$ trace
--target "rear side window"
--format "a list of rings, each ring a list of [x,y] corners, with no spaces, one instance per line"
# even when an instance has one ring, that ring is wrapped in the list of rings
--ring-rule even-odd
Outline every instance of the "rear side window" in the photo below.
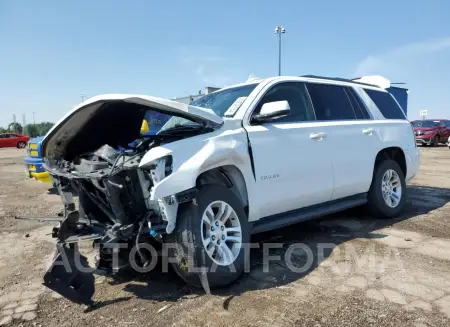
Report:
[[[390,93],[377,91],[376,90],[364,89],[364,90],[375,104],[386,119],[406,119],[404,112],[401,108],[395,101]]]
[[[346,88],[347,93],[351,102],[356,115],[357,119],[370,119],[370,116],[365,106],[359,96],[354,90],[354,89],[350,87]]]
[[[348,95],[342,86],[322,84],[308,83],[306,85],[312,101],[316,115],[317,120],[325,121],[334,120],[352,120],[357,119]]]

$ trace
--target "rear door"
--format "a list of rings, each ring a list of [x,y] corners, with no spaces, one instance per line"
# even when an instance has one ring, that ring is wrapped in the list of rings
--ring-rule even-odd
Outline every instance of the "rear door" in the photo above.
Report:
[[[375,159],[379,146],[379,138],[370,116],[353,88],[339,85],[315,83],[307,83],[307,88],[313,104],[317,120],[321,121],[327,126],[330,149],[326,158],[333,163],[334,186],[332,199],[338,199],[368,191],[372,180]]]
[[[247,131],[253,157],[256,182],[259,191],[255,201],[259,202],[256,207],[260,208],[259,216],[264,217],[328,201],[331,197],[333,188],[332,161],[329,155],[331,148],[326,129],[320,122],[316,122],[313,110],[304,84],[300,82],[283,82],[270,86],[260,99],[248,122],[244,119],[244,127]],[[288,101],[291,111],[290,115],[269,123],[259,124],[252,122],[252,117],[259,112],[264,103],[279,101]]]

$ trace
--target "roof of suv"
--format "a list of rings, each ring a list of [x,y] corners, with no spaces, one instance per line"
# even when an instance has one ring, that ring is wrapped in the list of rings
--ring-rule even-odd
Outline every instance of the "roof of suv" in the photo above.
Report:
[[[376,85],[369,84],[356,81],[348,79],[333,77],[327,77],[312,75],[304,75],[302,76],[277,76],[259,79],[253,79],[246,82],[228,86],[214,92],[218,92],[223,90],[247,85],[258,84],[264,81],[281,80],[291,80],[319,82],[318,81],[334,84],[344,85],[351,86],[357,86],[375,90],[383,92],[388,92]]]

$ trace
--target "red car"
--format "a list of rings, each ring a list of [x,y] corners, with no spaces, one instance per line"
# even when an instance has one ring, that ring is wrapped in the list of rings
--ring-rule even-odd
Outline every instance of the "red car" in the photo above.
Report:
[[[4,134],[0,134],[0,147],[10,147],[25,148],[30,138],[30,137],[15,133],[2,133]]]
[[[450,132],[450,120],[418,120],[416,121],[412,121],[411,123],[414,129],[415,136],[417,144],[427,145],[438,146],[439,143],[445,143],[449,140]]]

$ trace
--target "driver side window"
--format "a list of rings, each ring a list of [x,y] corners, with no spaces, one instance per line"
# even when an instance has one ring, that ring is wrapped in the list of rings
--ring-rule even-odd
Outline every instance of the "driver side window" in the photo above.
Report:
[[[289,116],[282,117],[273,121],[274,123],[285,122],[293,122],[314,121],[315,117],[313,109],[304,84],[299,82],[284,82],[286,83],[281,83],[274,86],[265,94],[258,104],[253,113],[253,116],[258,114],[260,111],[262,106],[266,103],[278,101],[287,101],[289,104],[291,112]]]

